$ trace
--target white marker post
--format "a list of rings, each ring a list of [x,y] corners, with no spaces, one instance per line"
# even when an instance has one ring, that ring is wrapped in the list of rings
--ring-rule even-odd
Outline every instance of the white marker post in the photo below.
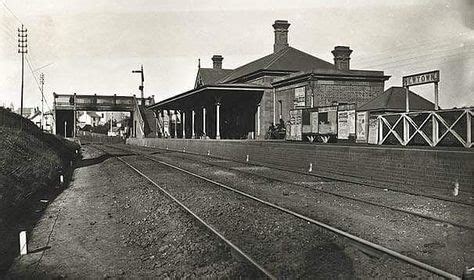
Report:
[[[64,176],[61,174],[59,178],[60,179],[60,183],[61,185],[64,184]]]
[[[246,162],[249,162],[249,155],[246,155]]]
[[[312,163],[309,164],[309,168],[308,172],[312,172],[313,168],[313,167]]]
[[[460,183],[456,182],[454,184],[453,194],[454,196],[458,196],[459,194],[459,184]]]
[[[19,235],[19,241],[20,251],[20,255],[26,255],[27,253],[27,238],[26,231],[21,231]]]

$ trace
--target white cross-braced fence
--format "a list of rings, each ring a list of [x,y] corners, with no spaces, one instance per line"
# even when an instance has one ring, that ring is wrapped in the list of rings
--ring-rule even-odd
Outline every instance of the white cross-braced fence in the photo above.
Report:
[[[378,145],[389,144],[399,144],[404,146],[411,145],[428,145],[432,147],[439,146],[462,146],[468,148],[472,148],[472,137],[473,128],[472,117],[474,114],[474,107],[454,109],[431,111],[426,111],[403,113],[394,113],[378,115]]]

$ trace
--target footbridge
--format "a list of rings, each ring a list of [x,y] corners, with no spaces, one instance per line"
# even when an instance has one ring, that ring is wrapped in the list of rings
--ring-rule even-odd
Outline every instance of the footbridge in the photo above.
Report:
[[[107,95],[98,95],[58,94],[53,92],[54,98],[55,134],[61,135],[67,137],[75,137],[76,133],[77,111],[105,111],[130,112],[132,126],[131,133],[134,138],[141,135],[146,135],[147,120],[145,114],[145,107],[154,104],[154,97],[138,98],[135,95],[131,96]]]

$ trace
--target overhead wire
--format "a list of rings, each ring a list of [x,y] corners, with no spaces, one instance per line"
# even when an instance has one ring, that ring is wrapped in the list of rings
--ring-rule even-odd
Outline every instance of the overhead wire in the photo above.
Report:
[[[361,67],[366,69],[371,68],[399,68],[405,66],[425,64],[429,61],[441,61],[458,57],[455,61],[469,57],[471,57],[474,53],[464,52],[459,53],[458,51],[454,53],[449,53],[441,55],[434,57],[429,57],[418,60],[422,57],[414,57],[401,60],[378,64],[368,65],[361,64]]]
[[[20,24],[23,24],[23,22],[15,15],[11,9],[7,6],[5,1],[2,1],[4,7],[15,17]]]
[[[436,51],[436,50],[428,54],[421,55],[412,57],[408,57],[403,59],[394,60],[386,62],[363,66],[368,68],[386,66],[394,64],[396,64],[399,66],[405,65],[405,64],[401,62],[408,61],[409,61],[417,59],[422,59],[422,62],[423,61],[440,59],[447,56],[454,56],[458,55],[461,56],[464,54],[469,54],[469,52],[456,52],[461,49],[466,49],[465,45],[464,47],[460,47],[448,50],[442,50]],[[440,56],[432,58],[428,58],[431,56],[438,55],[441,54]],[[357,64],[364,65],[364,63],[363,63],[359,63]],[[423,58],[428,57],[427,59],[423,59]]]
[[[44,95],[44,93],[41,89],[41,86],[39,82],[37,77],[36,77],[32,61],[31,62],[32,57],[30,53],[26,53],[25,58],[28,67],[40,92],[40,94],[45,103],[48,110],[51,111],[51,107],[50,107],[48,102]],[[3,5],[17,21],[23,25],[23,23],[10,8],[6,5],[5,1],[2,2]],[[15,39],[17,39],[15,37],[7,32],[6,33],[10,38]],[[3,23],[3,27],[8,29],[9,30],[10,27]],[[55,117],[53,113],[53,118],[55,121]],[[53,63],[51,63],[47,65],[47,66],[52,64]],[[41,67],[43,68],[46,67],[46,66]],[[13,29],[14,30],[17,28]],[[40,69],[35,69],[38,70]]]
[[[25,56],[25,58],[27,62],[28,67],[31,73],[32,74],[37,85],[43,99],[45,103],[48,110],[51,111],[51,106],[50,108],[49,104],[44,96],[44,94],[42,90],[41,91],[41,86],[34,72],[32,64],[30,61],[27,54],[27,56]],[[55,121],[55,117],[53,113],[53,118]]]
[[[453,41],[453,39],[458,38],[464,35],[464,33],[453,36],[439,38],[435,40],[423,40],[417,43],[411,43],[402,47],[395,47],[387,49],[371,54],[370,53],[370,57],[359,59],[357,61],[369,63],[379,60],[385,56],[390,55],[390,57],[394,57],[393,52],[396,51],[397,53],[395,57],[404,56],[408,55],[406,53],[410,54],[420,50],[420,48],[428,47],[430,49],[437,49],[444,46],[452,45],[458,43],[463,43],[458,41]]]

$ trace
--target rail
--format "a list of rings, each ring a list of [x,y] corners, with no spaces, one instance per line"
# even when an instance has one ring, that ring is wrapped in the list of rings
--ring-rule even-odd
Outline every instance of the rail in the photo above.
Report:
[[[357,243],[377,251],[388,255],[412,265],[440,276],[449,279],[461,279],[461,278],[448,272],[442,270],[392,250],[341,230],[319,221],[313,219],[304,215],[254,196],[221,183],[179,167],[159,160],[142,153],[121,148],[114,147],[114,148],[130,152],[143,157],[151,161],[164,165],[213,184],[251,199],[301,219],[305,221],[335,233]]]

